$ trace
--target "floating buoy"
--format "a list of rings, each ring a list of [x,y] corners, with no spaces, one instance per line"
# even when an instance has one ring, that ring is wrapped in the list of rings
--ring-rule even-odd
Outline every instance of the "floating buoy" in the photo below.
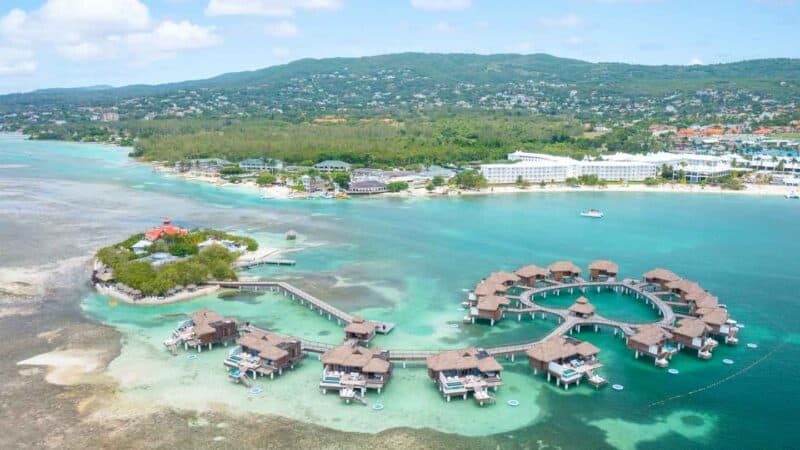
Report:
[[[758,344],[754,343],[748,343],[747,346],[749,348],[754,349],[758,348]]]
[[[675,375],[680,373],[678,369],[673,368],[669,368],[671,369],[668,369],[668,373]]]
[[[722,362],[727,365],[731,365],[735,363],[734,362],[732,359],[723,359],[723,361]]]
[[[187,355],[187,359],[190,360],[194,360],[198,358],[198,355],[194,354],[189,354],[191,355]]]
[[[514,399],[510,399],[512,400],[508,400],[507,403],[508,405],[514,407],[519,406],[519,401]]]
[[[378,411],[383,409],[384,407],[385,406],[381,403],[376,403],[371,407],[375,410],[379,410]]]
[[[619,384],[613,384],[611,388],[617,391],[622,391],[624,388],[624,386]]]
[[[258,387],[252,387],[249,392],[250,394],[255,395],[260,394],[263,390],[262,388]]]

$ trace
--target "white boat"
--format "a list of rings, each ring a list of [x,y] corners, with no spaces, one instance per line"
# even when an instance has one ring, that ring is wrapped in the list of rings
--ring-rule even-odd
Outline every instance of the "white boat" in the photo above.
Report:
[[[788,199],[800,199],[800,194],[799,194],[794,190],[791,191],[785,194],[785,198]]]
[[[604,213],[599,210],[595,209],[589,209],[591,210],[581,212],[580,215],[583,217],[597,218],[601,218],[604,217]]]

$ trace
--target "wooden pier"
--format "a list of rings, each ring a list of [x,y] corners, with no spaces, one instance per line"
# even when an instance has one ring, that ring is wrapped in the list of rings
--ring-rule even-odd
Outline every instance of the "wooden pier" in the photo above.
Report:
[[[258,266],[265,265],[292,266],[296,265],[296,261],[291,259],[267,258],[267,259],[245,262],[236,263],[236,267],[240,269],[246,269]]]
[[[245,289],[258,291],[263,289],[268,291],[281,293],[285,296],[297,301],[302,305],[308,305],[311,310],[316,309],[322,315],[327,315],[329,320],[335,319],[346,324],[353,322],[354,316],[288,283],[280,281],[223,281],[221,282],[209,282],[210,285],[215,285],[224,288]],[[394,330],[395,324],[390,322],[381,322],[369,321],[374,324],[376,333],[387,334]]]

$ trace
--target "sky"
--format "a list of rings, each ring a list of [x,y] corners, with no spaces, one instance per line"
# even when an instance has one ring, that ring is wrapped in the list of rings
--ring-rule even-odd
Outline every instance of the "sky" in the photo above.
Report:
[[[227,72],[257,69],[303,58],[352,57],[412,51],[427,52],[506,53],[544,53],[590,61],[648,64],[709,64],[770,57],[800,57],[800,0],[394,0],[1,0],[0,5],[0,93],[21,92],[42,88],[105,85],[151,84],[205,78]]]

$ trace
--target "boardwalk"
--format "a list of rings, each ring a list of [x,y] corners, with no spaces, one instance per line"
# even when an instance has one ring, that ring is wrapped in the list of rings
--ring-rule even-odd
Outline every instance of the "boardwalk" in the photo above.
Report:
[[[619,332],[624,336],[629,336],[635,333],[636,324],[609,319],[597,314],[587,318],[582,318],[570,315],[568,309],[550,308],[536,304],[532,299],[535,295],[558,295],[562,292],[573,293],[576,289],[584,293],[593,288],[599,290],[606,289],[631,295],[638,299],[644,299],[656,309],[662,317],[656,324],[669,328],[673,326],[676,316],[669,304],[654,293],[645,291],[646,284],[634,280],[589,282],[581,280],[575,283],[556,283],[546,287],[528,289],[513,299],[519,300],[520,308],[507,308],[504,314],[517,314],[519,320],[524,315],[530,315],[533,319],[536,314],[556,316],[559,322],[558,326],[542,338],[535,341],[484,348],[491,356],[507,356],[513,360],[515,355],[521,354],[554,336],[567,334],[582,327],[605,327],[613,329],[615,335]],[[288,283],[279,281],[233,281],[208,283],[226,288],[266,289],[283,294],[319,310],[321,315],[327,313],[329,317],[348,323],[352,322],[353,316],[302,290]],[[389,350],[390,360],[398,362],[424,362],[427,357],[448,349],[425,350]],[[308,353],[322,354],[337,345],[301,340],[302,350]],[[387,333],[393,329],[396,324],[385,322],[374,322],[378,333]]]
[[[218,286],[224,288],[247,289],[259,290],[263,288],[275,292],[279,292],[286,296],[298,301],[302,304],[307,304],[312,310],[316,308],[322,315],[327,314],[328,318],[349,324],[353,321],[354,316],[288,283],[280,281],[224,281],[220,282],[209,282],[208,284]],[[385,322],[373,322],[377,333],[387,334],[395,327],[395,323]]]

